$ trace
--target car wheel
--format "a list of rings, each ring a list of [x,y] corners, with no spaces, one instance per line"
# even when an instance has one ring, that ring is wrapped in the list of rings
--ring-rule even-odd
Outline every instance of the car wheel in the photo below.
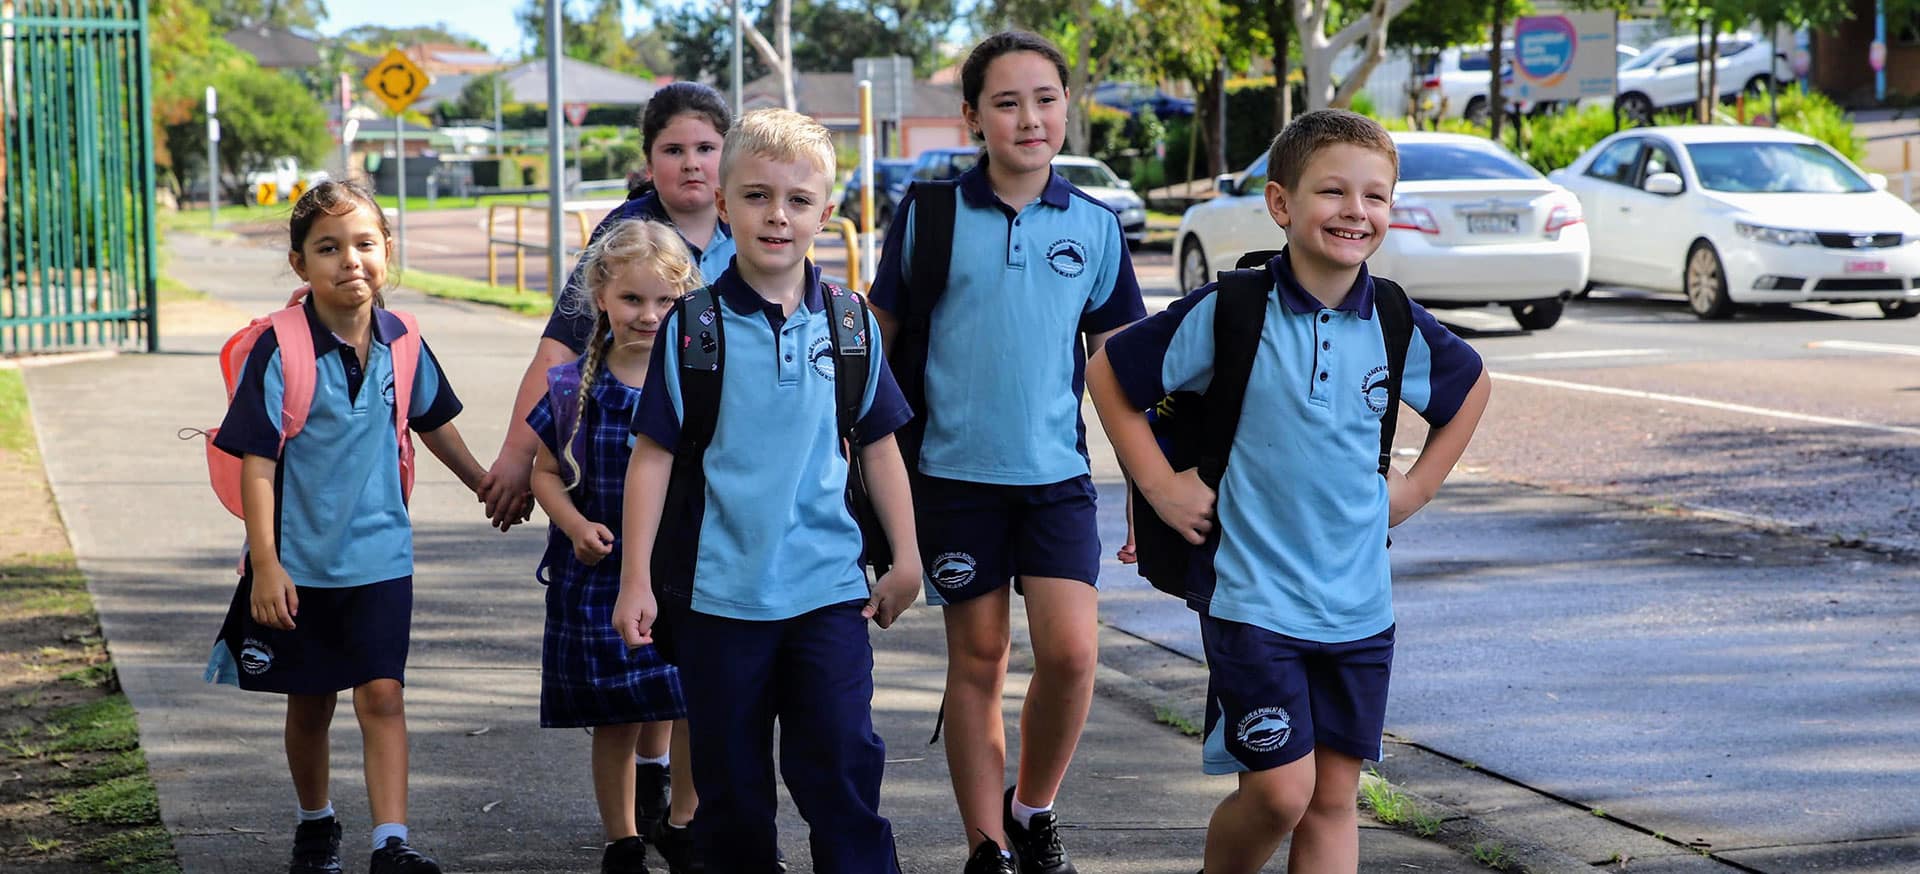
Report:
[[[1616,107],[1623,119],[1635,126],[1642,126],[1652,122],[1654,107],[1651,100],[1646,95],[1635,92],[1619,96],[1616,101]]]
[[[1488,99],[1483,96],[1475,96],[1468,101],[1463,113],[1464,120],[1470,123],[1478,125],[1485,125],[1489,123]]]
[[[1733,309],[1721,260],[1711,244],[1703,240],[1696,243],[1689,253],[1684,274],[1684,285],[1689,305],[1693,312],[1702,319],[1711,320],[1724,319],[1731,316]]]
[[[1510,310],[1521,328],[1530,331],[1546,330],[1557,323],[1564,311],[1564,303],[1556,298],[1511,304]]]
[[[1886,319],[1910,319],[1920,313],[1920,304],[1913,301],[1879,301],[1878,305]]]
[[[1762,97],[1768,95],[1770,82],[1768,76],[1763,74],[1752,77],[1745,85],[1745,92],[1751,97]]]
[[[1209,268],[1206,255],[1200,242],[1197,237],[1189,235],[1186,239],[1181,251],[1179,279],[1180,288],[1183,295],[1203,286],[1210,281]]]

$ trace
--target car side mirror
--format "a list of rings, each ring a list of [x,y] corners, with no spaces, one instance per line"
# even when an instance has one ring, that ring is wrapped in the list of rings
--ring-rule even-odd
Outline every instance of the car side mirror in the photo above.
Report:
[[[1874,189],[1880,191],[1886,190],[1889,183],[1886,175],[1879,173],[1868,173],[1866,178],[1870,186]]]
[[[1232,174],[1223,174],[1214,178],[1215,188],[1218,193],[1225,196],[1234,196],[1239,193],[1237,184]]]
[[[1665,196],[1679,195],[1684,189],[1684,183],[1679,175],[1668,172],[1654,174],[1646,179],[1643,184],[1643,189],[1649,193]]]
[[[1129,180],[1123,180],[1118,180],[1117,187],[1123,189],[1131,190],[1133,186]]]
[[[1547,179],[1555,184],[1564,185],[1566,180],[1566,173],[1564,168],[1551,170],[1547,175]]]

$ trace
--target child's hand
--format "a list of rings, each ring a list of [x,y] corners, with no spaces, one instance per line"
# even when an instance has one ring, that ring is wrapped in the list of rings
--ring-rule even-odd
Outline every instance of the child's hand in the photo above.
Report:
[[[505,449],[474,490],[491,524],[503,532],[530,518],[533,500],[529,485],[531,461],[511,457]]]
[[[599,523],[587,522],[569,533],[577,560],[590,567],[595,565],[611,554],[614,544],[614,535],[607,527]]]
[[[1136,546],[1131,528],[1129,528],[1127,540],[1116,552],[1116,559],[1124,564],[1131,565],[1137,563],[1138,559],[1136,551]]]
[[[896,564],[877,580],[869,601],[862,611],[862,617],[873,620],[881,629],[889,628],[898,617],[913,604],[921,588],[922,568],[917,564],[910,565]]]
[[[1416,513],[1431,501],[1432,496],[1396,468],[1389,467],[1386,475],[1389,500],[1389,527],[1396,527]]]
[[[298,597],[295,585],[282,566],[277,563],[256,565],[253,570],[251,597],[251,613],[255,622],[264,626],[281,630],[293,630],[295,626],[294,619],[298,611]]]
[[[653,625],[658,615],[658,605],[650,585],[636,586],[623,585],[619,596],[616,601],[613,617],[614,628],[629,647],[639,647],[653,642],[652,635]]]
[[[1201,479],[1197,468],[1192,468],[1155,483],[1152,490],[1142,483],[1142,491],[1161,519],[1191,544],[1201,545],[1212,528],[1216,494]]]

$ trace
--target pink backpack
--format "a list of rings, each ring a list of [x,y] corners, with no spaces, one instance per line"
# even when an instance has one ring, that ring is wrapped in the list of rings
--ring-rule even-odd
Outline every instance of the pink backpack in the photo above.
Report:
[[[228,339],[220,351],[220,366],[230,404],[246,361],[262,334],[273,330],[280,351],[284,382],[281,415],[281,449],[303,429],[312,405],[317,376],[316,354],[302,303],[309,289],[305,285],[294,292],[285,308],[255,319]],[[409,313],[388,310],[406,326],[406,333],[391,344],[395,392],[395,422],[403,500],[409,499],[414,479],[415,453],[408,425],[410,402],[422,343],[417,322]],[[218,499],[234,516],[244,518],[241,496],[242,460],[214,446],[218,427],[204,432],[210,483]]]

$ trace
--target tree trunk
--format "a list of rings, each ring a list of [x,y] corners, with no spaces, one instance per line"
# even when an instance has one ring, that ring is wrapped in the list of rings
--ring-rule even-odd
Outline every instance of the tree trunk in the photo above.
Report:
[[[1092,0],[1078,0],[1075,4],[1075,17],[1079,26],[1077,50],[1069,70],[1069,80],[1066,84],[1079,112],[1070,113],[1066,134],[1066,149],[1069,154],[1087,155],[1090,136],[1090,124],[1091,90],[1089,86],[1093,32]]]
[[[783,106],[791,111],[797,109],[794,72],[792,66],[791,39],[791,0],[777,0],[776,17],[776,38],[779,42],[778,48],[766,38],[748,18],[743,6],[739,23],[742,32],[760,57],[782,80]]]
[[[1290,121],[1292,112],[1290,88],[1288,82],[1289,44],[1292,25],[1284,4],[1285,0],[1268,0],[1265,7],[1268,31],[1273,41],[1272,60],[1274,68],[1275,90],[1273,102],[1273,129],[1277,134]]]
[[[1696,102],[1696,121],[1701,124],[1707,124],[1710,120],[1708,113],[1708,99],[1704,62],[1706,54],[1706,40],[1707,22],[1704,18],[1697,21],[1696,34],[1696,52],[1695,56],[1697,97]]]
[[[1707,89],[1709,115],[1705,122],[1712,123],[1711,111],[1718,106],[1719,97],[1718,90],[1718,76],[1717,61],[1719,57],[1718,34],[1717,25],[1710,39],[1707,70],[1708,84]]]
[[[1226,142],[1226,93],[1225,89],[1226,67],[1224,56],[1216,65],[1211,84],[1215,109],[1211,125],[1214,135],[1214,143],[1209,155],[1211,175],[1217,176],[1227,171]]]
[[[1496,142],[1500,140],[1505,115],[1504,104],[1502,68],[1503,56],[1502,43],[1507,7],[1506,0],[1494,0],[1490,30],[1489,76],[1490,80],[1488,104],[1490,131],[1490,139]]]
[[[1320,109],[1332,106],[1346,106],[1364,85],[1371,72],[1384,59],[1387,27],[1390,20],[1411,5],[1412,0],[1372,0],[1368,11],[1329,37],[1324,28],[1330,11],[1330,0],[1291,0],[1297,33],[1301,42],[1308,109]],[[1367,40],[1362,58],[1336,89],[1332,81],[1332,67],[1337,54],[1363,38]]]

